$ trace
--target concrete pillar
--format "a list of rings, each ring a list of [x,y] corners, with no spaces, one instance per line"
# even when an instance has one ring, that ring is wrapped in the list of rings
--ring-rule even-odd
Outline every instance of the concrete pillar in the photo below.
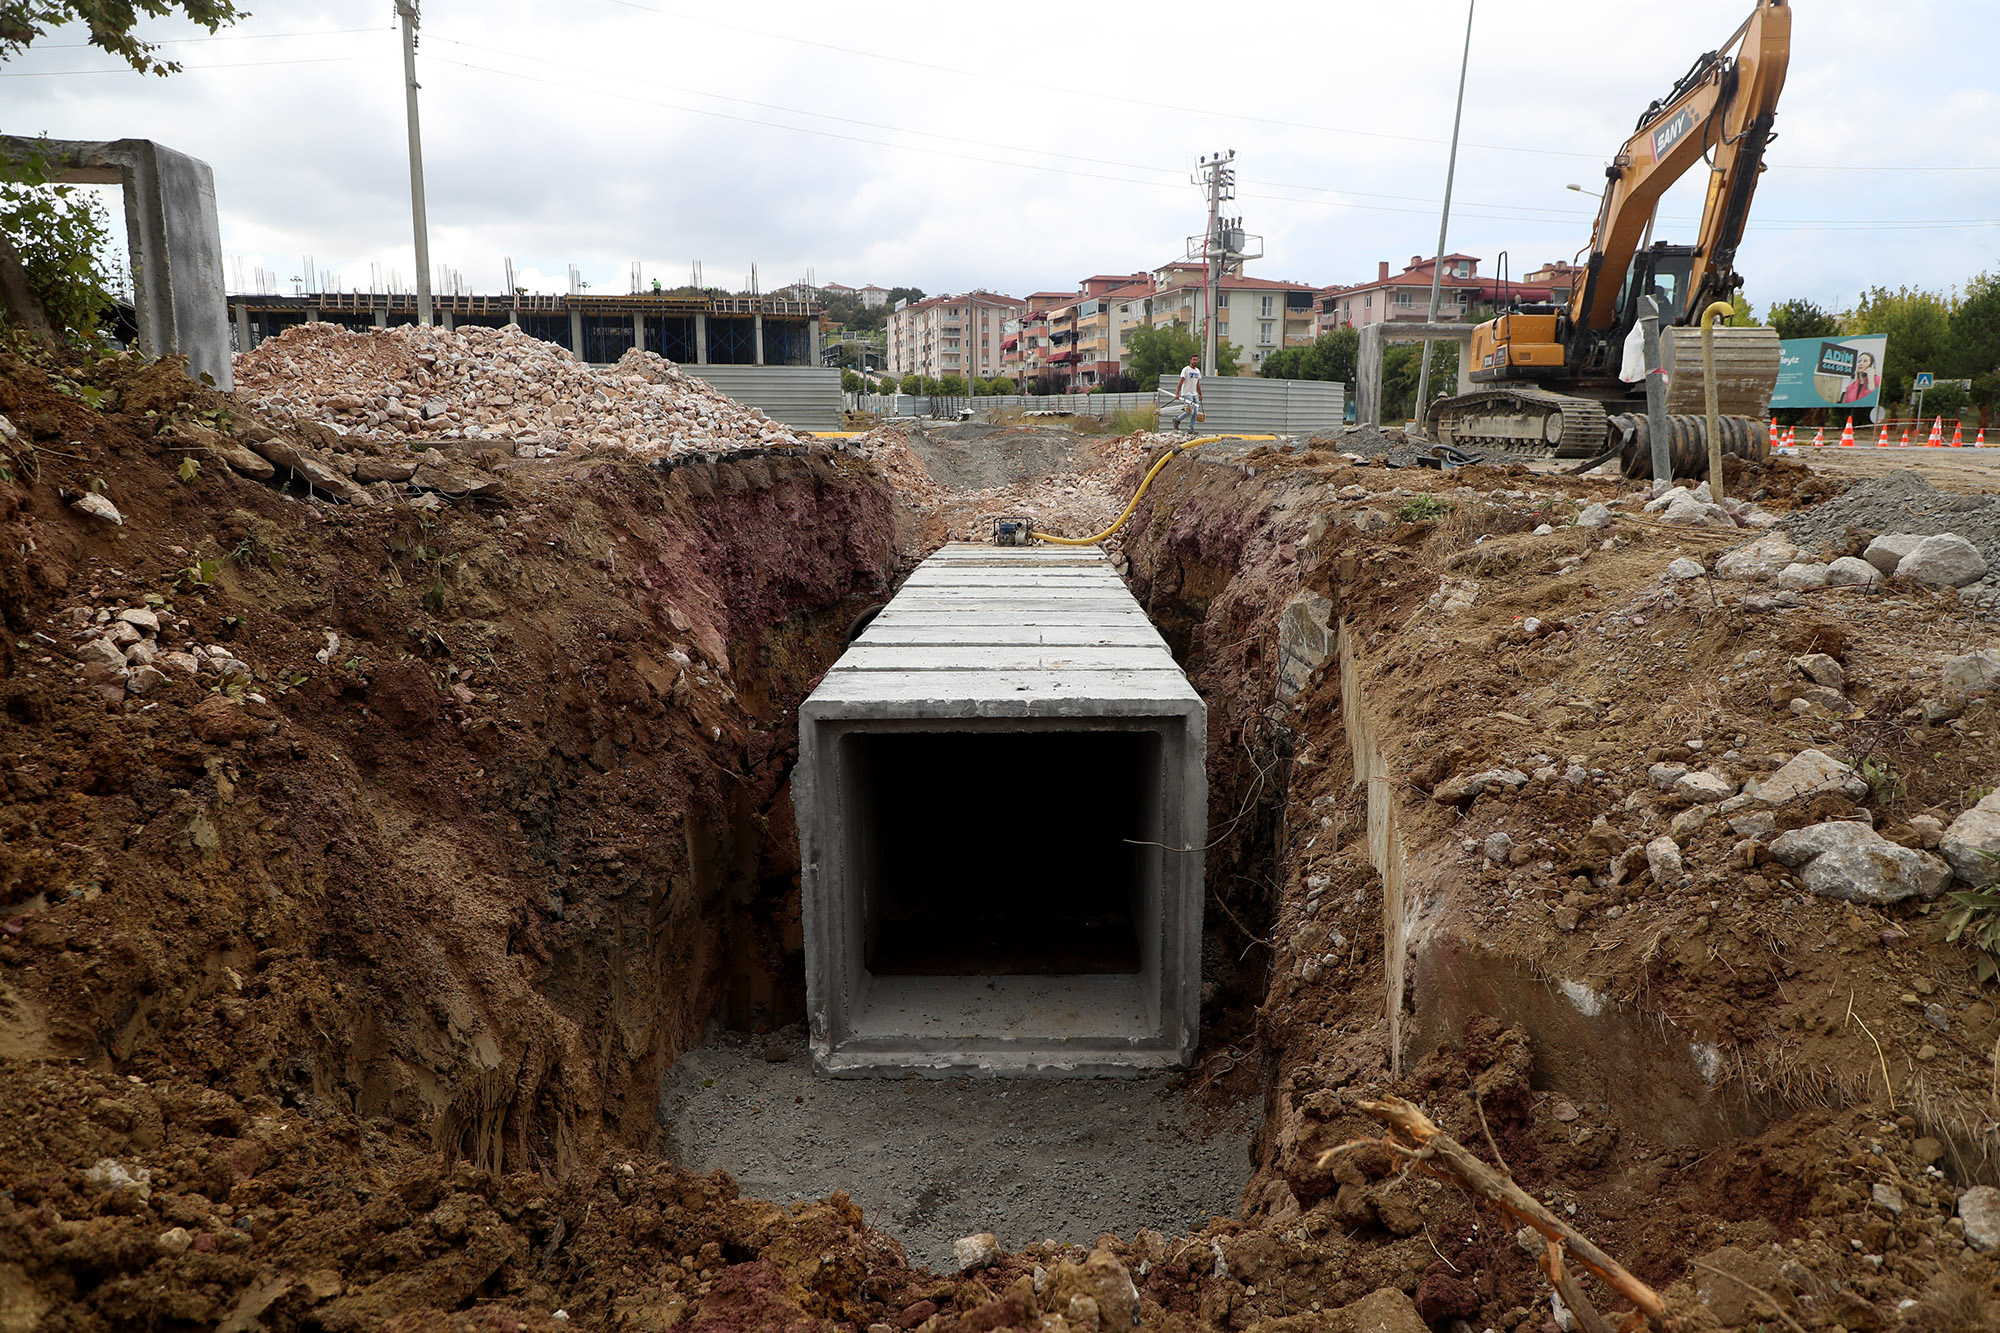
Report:
[[[822,341],[820,320],[816,316],[808,324],[809,342],[809,352],[807,364],[816,367],[822,365]],[[863,359],[865,366],[865,355]]]
[[[376,328],[387,328],[387,307],[375,307],[371,313],[371,323]]]
[[[763,315],[759,313],[753,313],[753,364],[761,366],[765,364]]]
[[[1472,392],[1476,386],[1471,377],[1473,366],[1472,344],[1469,338],[1459,342],[1458,381],[1457,393],[1464,394]]]
[[[248,305],[239,304],[234,311],[234,319],[237,332],[237,349],[245,353],[251,351],[254,345]]]
[[[307,322],[315,322],[319,321],[321,317],[320,312],[317,308],[309,307],[305,313]]]
[[[573,309],[569,312],[570,334],[570,348],[579,361],[585,360],[585,354],[582,315],[580,311]]]
[[[633,317],[634,348],[642,352],[646,349],[645,322],[645,315],[641,312],[634,312]]]
[[[694,316],[696,365],[708,365],[708,342],[706,314],[698,311]]]
[[[448,309],[439,309],[436,314],[437,321],[445,331],[450,331],[455,327],[452,312]]]
[[[1359,425],[1377,426],[1381,425],[1383,330],[1381,324],[1368,324],[1360,328],[1357,360],[1356,397],[1356,420]]]

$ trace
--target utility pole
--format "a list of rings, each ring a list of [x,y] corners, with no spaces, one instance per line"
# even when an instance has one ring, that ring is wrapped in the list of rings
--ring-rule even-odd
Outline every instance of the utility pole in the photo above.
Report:
[[[1195,179],[1208,187],[1208,212],[1204,251],[1205,275],[1205,319],[1203,365],[1203,376],[1213,377],[1217,374],[1218,342],[1217,308],[1222,270],[1226,265],[1227,251],[1221,230],[1220,203],[1234,198],[1235,173],[1232,165],[1235,155],[1234,149],[1202,158]]]
[[[1461,121],[1475,0],[1468,0],[1468,13],[1465,39],[1450,148],[1439,235],[1428,308],[1427,322],[1437,322],[1441,292],[1442,263],[1445,253],[1451,197],[1455,173],[1455,162]],[[1428,392],[1432,344],[1427,340],[1422,343],[1422,350],[1416,406],[1417,419],[1421,422],[1427,422],[1429,398]]]
[[[406,84],[406,98],[414,237],[418,322],[423,325],[433,324],[433,316],[426,208],[422,163],[415,56],[419,0],[395,0],[395,9],[400,19]]]

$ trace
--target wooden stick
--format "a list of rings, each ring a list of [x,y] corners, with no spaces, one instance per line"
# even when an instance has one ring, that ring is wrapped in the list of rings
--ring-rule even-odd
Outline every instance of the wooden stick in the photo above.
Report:
[[[1667,1333],[1672,1327],[1660,1295],[1515,1184],[1476,1157],[1408,1100],[1391,1095],[1378,1100],[1360,1100],[1359,1109],[1385,1126],[1390,1133],[1376,1143],[1412,1160],[1412,1167],[1459,1186],[1553,1242],[1560,1242],[1577,1264],[1627,1299],[1654,1329]],[[1320,1156],[1322,1166],[1353,1144],[1340,1146]]]
[[[1550,1240],[1543,1254],[1538,1256],[1537,1265],[1555,1288],[1558,1294],[1586,1333],[1612,1333],[1611,1327],[1562,1263],[1563,1250],[1561,1242]]]

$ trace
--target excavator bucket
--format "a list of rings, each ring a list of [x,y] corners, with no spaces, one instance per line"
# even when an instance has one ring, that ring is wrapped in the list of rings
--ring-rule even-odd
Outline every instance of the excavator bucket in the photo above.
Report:
[[[1767,420],[1779,370],[1780,340],[1776,329],[1766,327],[1748,328],[1718,327],[1714,329],[1714,367],[1720,415]],[[1677,327],[1662,331],[1662,353],[1669,376],[1666,410],[1671,415],[1703,416],[1706,412],[1703,377],[1702,334],[1697,327]]]

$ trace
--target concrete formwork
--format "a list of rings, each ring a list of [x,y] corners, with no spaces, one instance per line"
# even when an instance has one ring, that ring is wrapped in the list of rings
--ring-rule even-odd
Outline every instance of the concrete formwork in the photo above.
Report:
[[[1204,705],[1100,550],[952,545],[926,560],[800,708],[800,757],[792,782],[801,846],[808,999],[815,1064],[825,1074],[1117,1075],[1184,1065],[1197,1036],[1206,802]]]

